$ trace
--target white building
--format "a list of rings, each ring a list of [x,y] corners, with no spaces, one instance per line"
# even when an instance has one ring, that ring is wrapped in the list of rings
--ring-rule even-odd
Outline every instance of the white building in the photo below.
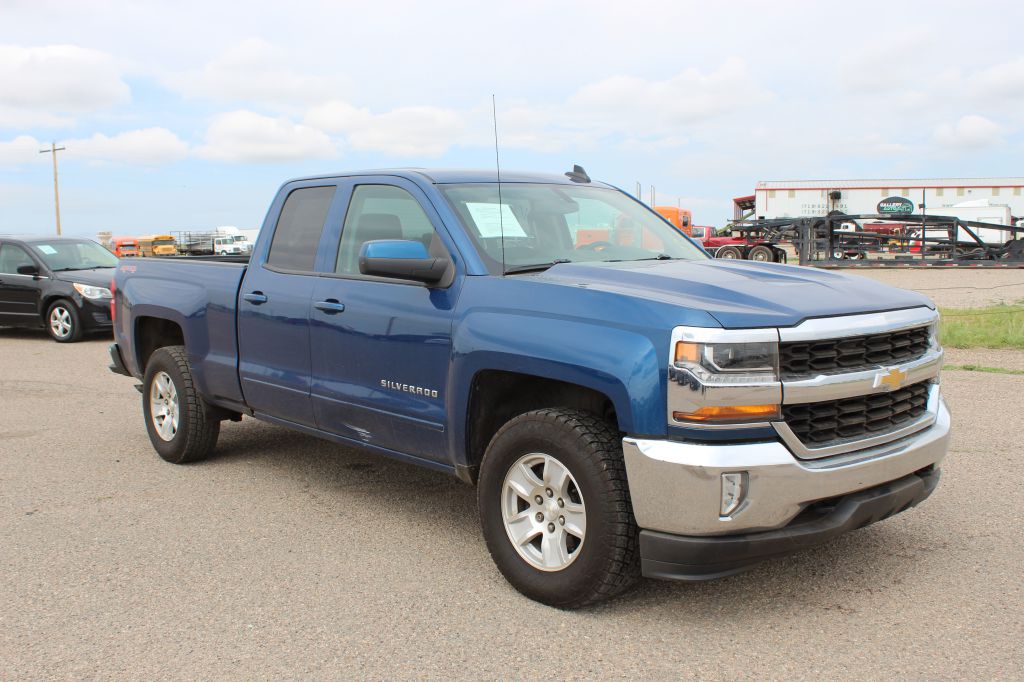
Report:
[[[734,212],[738,218],[753,206],[756,218],[786,218],[825,215],[834,210],[850,214],[877,214],[879,201],[892,197],[904,197],[914,204],[914,214],[958,215],[954,210],[943,213],[942,209],[965,204],[972,206],[989,206],[1001,209],[992,211],[994,220],[983,220],[975,216],[963,216],[963,219],[985,222],[1001,222],[1007,213],[1018,218],[1024,216],[1024,177],[1006,178],[839,180],[758,181],[753,197],[740,197],[734,200]]]

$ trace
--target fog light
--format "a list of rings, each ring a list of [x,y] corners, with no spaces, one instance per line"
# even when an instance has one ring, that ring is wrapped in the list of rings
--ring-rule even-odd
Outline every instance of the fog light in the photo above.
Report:
[[[747,486],[747,472],[721,473],[721,499],[720,516],[725,517],[731,516],[740,506],[743,502],[745,498]]]

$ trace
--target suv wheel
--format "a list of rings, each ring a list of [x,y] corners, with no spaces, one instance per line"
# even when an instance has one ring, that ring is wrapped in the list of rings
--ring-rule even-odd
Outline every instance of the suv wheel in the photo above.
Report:
[[[150,440],[160,457],[169,462],[180,464],[197,461],[206,458],[213,451],[219,435],[220,423],[212,414],[202,397],[196,392],[184,346],[167,346],[155,351],[147,362],[143,385],[143,412]]]
[[[65,299],[59,299],[49,306],[46,316],[46,324],[47,330],[53,339],[61,343],[78,342],[82,336],[82,330],[78,313],[73,303]]]
[[[578,608],[621,593],[634,583],[639,574],[638,532],[630,503],[619,433],[593,414],[579,410],[556,408],[533,411],[510,420],[493,438],[482,461],[477,500],[485,539],[492,557],[502,574],[518,591],[537,601],[561,608]]]

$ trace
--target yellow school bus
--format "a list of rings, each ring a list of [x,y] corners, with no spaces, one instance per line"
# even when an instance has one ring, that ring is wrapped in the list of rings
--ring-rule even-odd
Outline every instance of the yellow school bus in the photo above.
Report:
[[[144,257],[159,256],[173,256],[177,254],[177,250],[174,237],[170,235],[150,235],[152,236],[142,237],[138,239],[139,254]]]

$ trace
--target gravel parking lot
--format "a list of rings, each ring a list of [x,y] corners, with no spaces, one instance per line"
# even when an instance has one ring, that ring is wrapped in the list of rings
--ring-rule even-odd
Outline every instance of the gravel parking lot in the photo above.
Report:
[[[560,612],[526,600],[506,584],[488,557],[479,529],[472,488],[436,473],[388,461],[248,419],[224,427],[217,457],[200,465],[176,466],[159,461],[147,440],[134,381],[106,372],[106,338],[59,346],[40,333],[0,329],[0,679],[63,678],[413,677],[536,678],[622,677],[671,678],[1021,678],[1024,556],[1019,521],[1024,515],[1019,430],[1021,376],[947,372],[943,385],[955,419],[954,445],[937,494],[917,509],[797,556],[771,563],[740,576],[700,585],[647,581],[622,598],[581,612]]]

